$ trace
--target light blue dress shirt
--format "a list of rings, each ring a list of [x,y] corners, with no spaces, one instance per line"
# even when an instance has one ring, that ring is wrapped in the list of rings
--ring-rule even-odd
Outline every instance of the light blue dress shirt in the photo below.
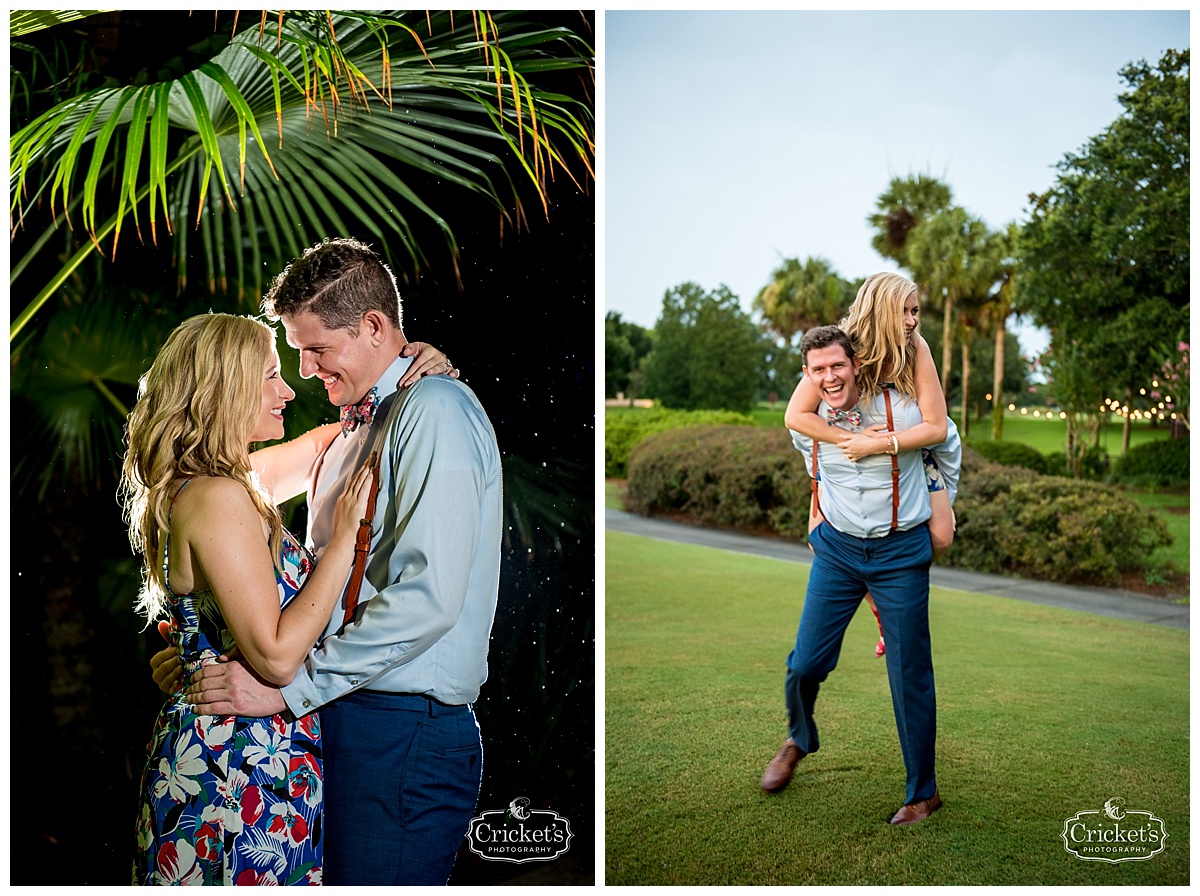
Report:
[[[820,479],[820,508],[827,522],[844,534],[862,538],[878,538],[890,534],[892,519],[892,456],[888,454],[872,455],[853,462],[834,443],[818,441],[818,471]],[[926,522],[931,514],[926,480],[921,451],[913,450],[899,453],[899,493],[898,530],[904,531]],[[891,389],[894,431],[905,430],[921,422],[922,418],[918,404]],[[863,414],[859,428],[844,427],[856,432],[887,421],[885,402],[882,392],[868,399],[861,399],[856,406]],[[811,476],[813,439],[791,430],[794,445],[803,453],[807,470]],[[817,412],[824,418],[830,407],[822,400]]]
[[[340,634],[345,598],[336,607],[324,637],[283,694],[290,709],[300,716],[357,688],[428,696],[449,705],[474,702],[487,675],[487,652],[498,592],[503,513],[501,463],[493,427],[473,392],[458,380],[444,376],[426,376],[398,395],[396,387],[412,360],[398,357],[377,383],[381,400],[395,394],[385,418],[336,438],[323,458],[315,489],[309,495],[309,543],[319,558],[332,532],[336,502],[348,479],[374,448],[381,451],[380,486],[372,530],[372,545],[355,617]]]

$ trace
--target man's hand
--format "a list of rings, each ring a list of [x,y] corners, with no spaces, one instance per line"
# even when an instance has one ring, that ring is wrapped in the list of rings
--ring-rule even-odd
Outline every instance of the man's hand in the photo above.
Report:
[[[182,684],[184,668],[176,647],[169,645],[151,657],[150,663],[154,682],[161,691],[168,696],[174,694]],[[158,622],[157,629],[162,638],[169,642],[169,622],[165,621]]]
[[[286,709],[286,704],[279,689],[259,678],[243,660],[228,661],[223,656],[221,662],[204,666],[196,672],[185,694],[186,699],[199,715],[234,715],[252,717],[264,717],[271,716]]]

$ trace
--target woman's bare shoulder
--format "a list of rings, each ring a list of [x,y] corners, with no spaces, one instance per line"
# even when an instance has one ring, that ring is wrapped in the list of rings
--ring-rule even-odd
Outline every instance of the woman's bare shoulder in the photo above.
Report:
[[[220,519],[223,514],[234,513],[248,509],[255,513],[251,498],[243,484],[229,477],[221,476],[198,476],[190,479],[180,486],[176,494],[174,516],[181,523],[212,518]]]

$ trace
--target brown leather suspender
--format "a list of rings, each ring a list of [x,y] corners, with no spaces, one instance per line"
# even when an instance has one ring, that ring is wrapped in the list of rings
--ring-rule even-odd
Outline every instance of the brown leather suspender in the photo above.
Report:
[[[354,560],[350,579],[346,592],[343,626],[349,623],[353,618],[365,572],[365,568],[371,545],[371,528],[379,486],[379,453],[373,450],[367,462],[371,465],[372,477],[365,517],[361,519],[355,546]]]
[[[899,495],[899,482],[900,474],[897,454],[892,454],[892,510],[891,531],[895,531],[898,527]],[[811,477],[812,499],[818,512],[820,512],[818,492],[818,462],[819,444],[818,440],[812,439],[812,473]],[[886,413],[889,430],[894,432],[894,424],[889,390],[884,389],[883,393],[885,401]]]
[[[899,493],[899,475],[898,456],[898,452],[892,455],[892,512],[891,531],[895,531],[898,527]],[[883,389],[888,427],[889,431],[894,432],[894,425],[889,390]]]

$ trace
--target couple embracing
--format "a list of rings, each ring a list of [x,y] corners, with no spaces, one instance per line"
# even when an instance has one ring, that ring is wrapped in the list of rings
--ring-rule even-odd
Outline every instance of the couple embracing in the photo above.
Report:
[[[262,303],[267,317],[281,322],[289,344],[299,352],[301,377],[319,376],[342,420],[250,454],[249,444],[283,437],[283,410],[294,394],[280,376],[272,328],[253,318],[208,313],[187,320],[171,334],[140,384],[138,401],[129,418],[122,488],[132,543],[146,558],[140,609],[167,634],[171,645],[153,659],[155,680],[170,696],[156,723],[141,787],[135,884],[445,884],[475,808],[481,782],[482,747],[472,706],[487,675],[487,650],[498,590],[502,517],[500,457],[489,418],[442,353],[406,342],[395,279],[379,257],[363,244],[343,238],[315,245],[280,274]],[[285,530],[276,505],[307,491],[309,504],[308,544]]]

